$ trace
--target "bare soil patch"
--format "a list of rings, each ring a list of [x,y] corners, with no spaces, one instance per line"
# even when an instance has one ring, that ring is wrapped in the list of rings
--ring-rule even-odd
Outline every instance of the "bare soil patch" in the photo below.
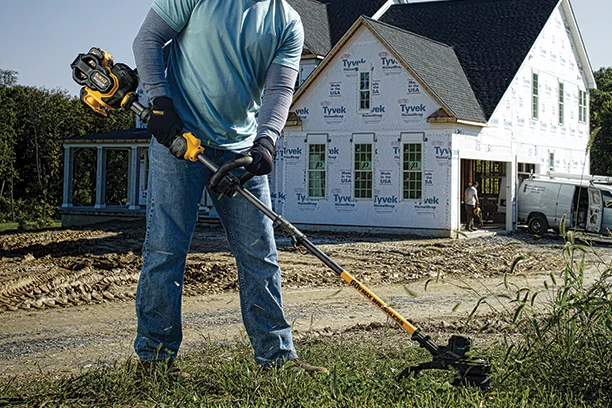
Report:
[[[27,233],[0,234],[0,372],[9,375],[45,370],[58,371],[79,369],[89,365],[132,356],[131,343],[135,331],[134,298],[141,262],[141,248],[144,237],[144,223],[133,222],[78,229],[64,229]],[[307,233],[311,241],[402,313],[409,310],[405,317],[429,327],[456,329],[454,321],[464,316],[472,299],[458,288],[457,282],[499,282],[519,256],[521,261],[515,272],[540,280],[551,271],[559,271],[565,263],[561,254],[564,242],[553,235],[545,239],[532,237],[524,233],[455,240],[341,233]],[[285,309],[297,337],[351,330],[363,330],[370,325],[386,321],[384,315],[362,299],[338,277],[303,248],[294,248],[287,238],[277,237],[283,279]],[[184,289],[184,350],[194,350],[205,341],[233,341],[243,335],[237,293],[236,268],[221,227],[202,225],[197,227],[187,265]],[[597,249],[601,256],[609,258],[612,248],[602,247]],[[425,293],[423,284],[431,278],[436,282]],[[454,313],[450,311],[459,302],[465,304]],[[601,260],[592,257],[587,261],[593,265]]]

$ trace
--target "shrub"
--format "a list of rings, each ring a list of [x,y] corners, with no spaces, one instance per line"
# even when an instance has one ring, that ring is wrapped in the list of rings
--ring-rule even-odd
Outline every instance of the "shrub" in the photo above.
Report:
[[[54,225],[53,220],[57,210],[55,206],[47,202],[43,199],[38,200],[19,200],[17,204],[17,210],[16,221],[18,224],[18,228],[22,230],[34,230],[48,228],[52,227]]]

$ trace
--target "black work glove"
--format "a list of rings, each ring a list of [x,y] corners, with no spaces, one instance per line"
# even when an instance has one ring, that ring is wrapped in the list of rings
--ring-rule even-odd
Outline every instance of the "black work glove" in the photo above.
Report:
[[[252,157],[253,161],[244,168],[253,175],[266,175],[272,172],[273,166],[273,160],[275,153],[275,148],[274,143],[271,138],[265,136],[256,139],[252,147],[245,153]]]
[[[151,105],[151,113],[148,120],[148,128],[159,143],[169,148],[177,135],[181,133],[184,125],[174,108],[173,102],[171,98],[165,96],[153,98]]]

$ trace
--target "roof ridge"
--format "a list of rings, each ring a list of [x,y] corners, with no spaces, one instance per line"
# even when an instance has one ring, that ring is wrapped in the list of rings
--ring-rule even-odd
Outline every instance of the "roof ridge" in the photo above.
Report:
[[[442,42],[411,31],[401,28],[385,22],[379,20],[375,20],[371,18],[366,16],[362,16],[363,19],[373,23],[379,24],[398,31],[406,33],[411,35],[425,40],[434,43],[453,49],[454,51],[454,47],[448,44]]]

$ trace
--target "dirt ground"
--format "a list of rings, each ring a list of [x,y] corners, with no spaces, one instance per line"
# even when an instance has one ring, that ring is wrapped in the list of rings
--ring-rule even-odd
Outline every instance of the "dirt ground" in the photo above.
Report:
[[[58,373],[78,370],[97,364],[106,364],[133,356],[131,345],[135,330],[134,297],[141,264],[141,246],[145,234],[142,221],[77,229],[64,229],[27,233],[0,233],[0,376],[11,376],[46,371]],[[521,260],[512,277],[522,282],[541,283],[552,272],[559,272],[565,264],[561,255],[564,242],[554,235],[539,239],[521,232],[508,235],[474,235],[468,239],[433,239],[348,233],[306,233],[310,240],[405,317],[421,326],[455,330],[480,297],[476,292],[499,284],[516,259]],[[370,325],[384,324],[387,318],[303,248],[293,248],[288,238],[278,237],[279,256],[283,275],[284,301],[287,318],[293,324],[295,338],[366,329]],[[187,264],[183,300],[184,338],[182,353],[189,353],[207,342],[244,340],[237,293],[236,269],[222,230],[216,226],[199,225],[196,231]],[[593,267],[612,258],[612,247],[600,246],[587,262]],[[468,292],[463,287],[477,288]]]

